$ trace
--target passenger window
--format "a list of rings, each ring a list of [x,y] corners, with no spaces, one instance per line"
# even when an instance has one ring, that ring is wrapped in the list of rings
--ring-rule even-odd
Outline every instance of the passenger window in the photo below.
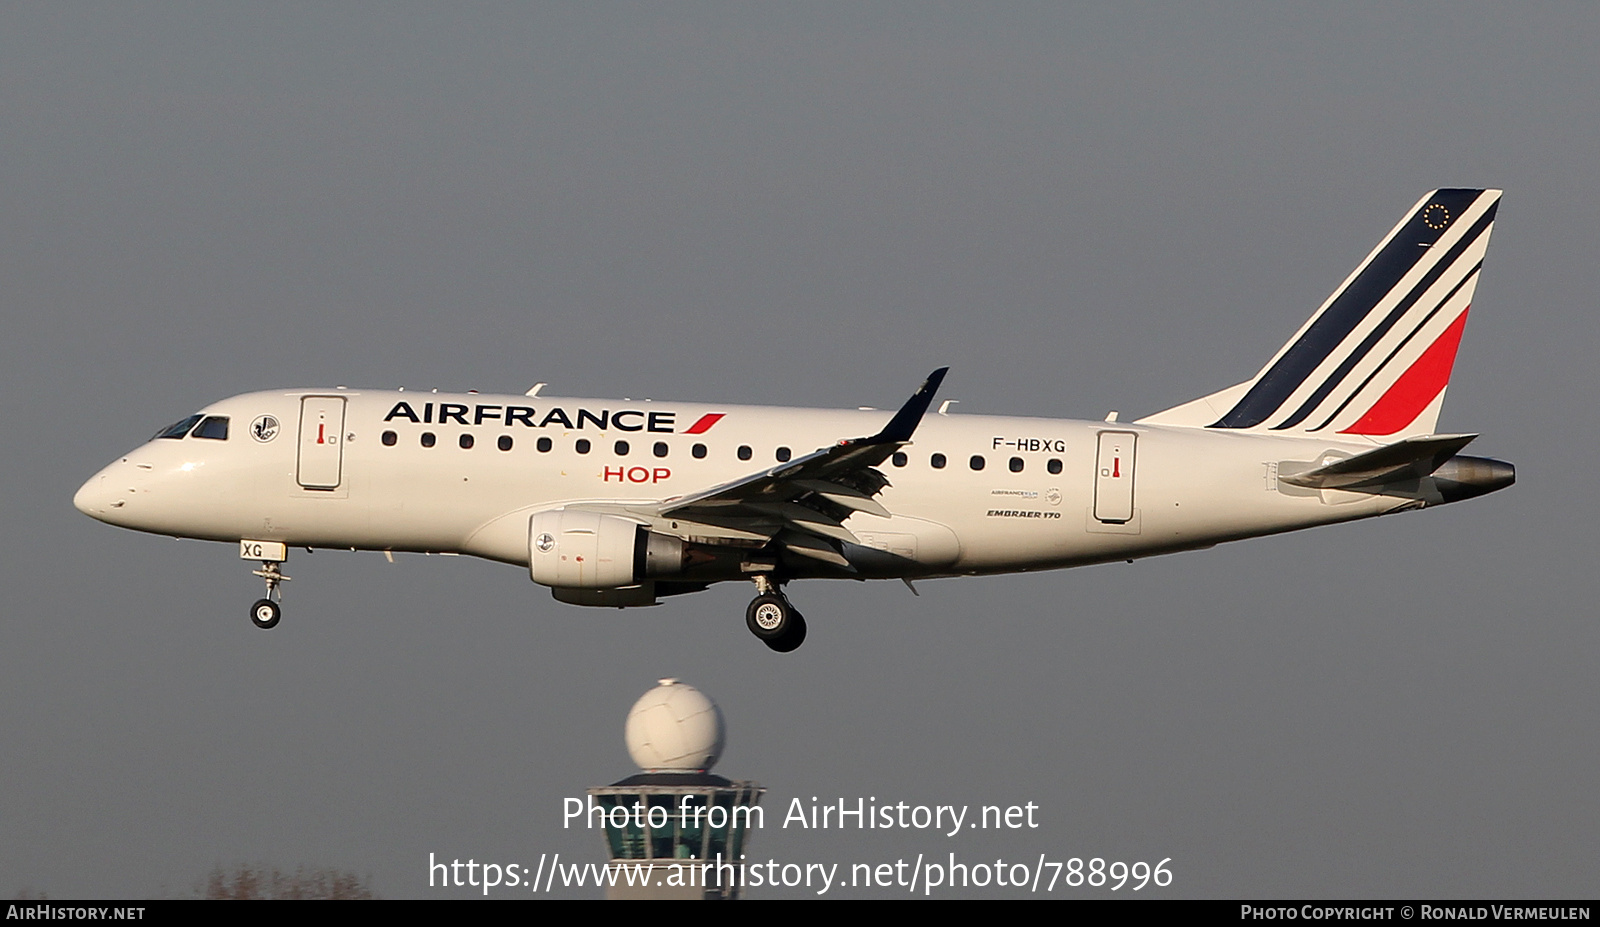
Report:
[[[396,445],[397,441],[397,434],[393,431],[386,431],[382,433],[381,440],[383,445],[391,447]]]
[[[193,433],[192,437],[227,441],[229,418],[224,416],[211,416],[204,419]]]
[[[737,451],[738,460],[747,461],[751,459],[754,454],[750,446],[740,446]]]
[[[930,465],[935,469],[941,469],[945,467],[947,462],[946,456],[941,453],[934,453],[930,459]]]
[[[902,452],[895,452],[892,457],[892,462],[895,467],[905,467],[908,462],[908,456]]]
[[[1023,471],[1024,467],[1024,462],[1022,458],[1018,457],[1012,457],[1009,462],[1009,468],[1011,472],[1018,473]]]
[[[577,453],[581,455],[590,453],[591,445],[590,440],[580,438],[575,443],[574,448]]]
[[[985,458],[981,455],[973,455],[970,459],[969,464],[972,470],[977,471],[983,470],[985,466]]]
[[[655,457],[664,458],[668,455],[669,450],[668,445],[664,442],[656,442],[653,446],[653,453]]]
[[[186,436],[191,428],[202,419],[203,415],[195,414],[163,429],[153,436],[152,440],[161,438],[180,439]]]
[[[504,451],[509,451],[513,446],[513,438],[508,435],[503,435],[498,438],[497,445],[499,450]]]
[[[461,449],[471,449],[474,445],[474,436],[470,434],[464,433],[459,436],[458,442]]]
[[[537,450],[542,453],[547,453],[552,450],[553,444],[552,440],[548,437],[540,437],[536,443]]]
[[[617,440],[614,445],[614,451],[617,456],[624,456],[628,455],[630,448],[629,443],[624,440]]]
[[[792,455],[790,448],[786,447],[778,447],[775,453],[776,460],[779,462],[786,462],[790,460]]]
[[[703,444],[697,443],[692,446],[692,456],[697,459],[702,459],[706,457],[707,453],[707,447]]]
[[[422,446],[430,448],[435,446],[436,440],[435,434],[430,432],[423,432],[420,439]]]
[[[1047,464],[1047,469],[1050,474],[1061,474],[1063,467],[1061,459],[1050,459]]]

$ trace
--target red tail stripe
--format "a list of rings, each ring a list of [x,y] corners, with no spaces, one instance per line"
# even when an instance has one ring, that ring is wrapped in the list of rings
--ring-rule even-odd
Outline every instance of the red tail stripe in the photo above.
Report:
[[[1339,432],[1345,434],[1378,435],[1392,434],[1410,425],[1447,385],[1470,307],[1467,308],[1356,423]]]

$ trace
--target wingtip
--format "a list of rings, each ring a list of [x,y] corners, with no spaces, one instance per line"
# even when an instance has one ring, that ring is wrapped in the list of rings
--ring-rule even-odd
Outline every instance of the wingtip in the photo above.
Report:
[[[949,368],[941,367],[932,372],[923,383],[879,433],[868,440],[873,443],[908,441],[925,413]]]

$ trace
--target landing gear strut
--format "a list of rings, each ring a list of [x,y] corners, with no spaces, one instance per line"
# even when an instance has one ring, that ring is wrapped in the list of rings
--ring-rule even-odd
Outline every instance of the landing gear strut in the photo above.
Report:
[[[254,571],[253,574],[264,579],[267,587],[266,597],[258,600],[250,607],[251,621],[259,628],[270,629],[276,626],[281,619],[282,609],[279,603],[282,597],[280,585],[285,582],[290,581],[290,577],[283,575],[279,567],[279,563],[274,561],[262,561],[263,569]]]
[[[754,578],[760,594],[747,606],[747,625],[751,632],[771,649],[781,653],[791,652],[799,647],[805,640],[807,628],[804,618],[767,576],[762,575]]]

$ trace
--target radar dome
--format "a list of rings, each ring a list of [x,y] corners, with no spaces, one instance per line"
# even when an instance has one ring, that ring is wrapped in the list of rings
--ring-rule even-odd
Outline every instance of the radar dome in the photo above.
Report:
[[[719,758],[725,743],[724,720],[716,704],[698,690],[669,677],[659,681],[659,685],[643,695],[630,710],[625,727],[625,737],[630,755],[636,764],[647,772],[691,772],[708,770]]]

